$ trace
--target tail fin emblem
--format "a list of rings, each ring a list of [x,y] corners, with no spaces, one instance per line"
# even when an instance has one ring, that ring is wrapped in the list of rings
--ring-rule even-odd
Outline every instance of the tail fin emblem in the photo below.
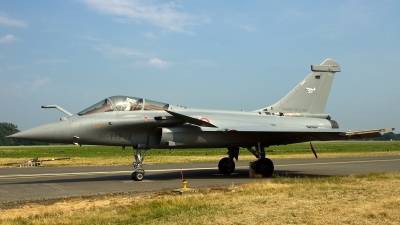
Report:
[[[307,91],[305,92],[309,94],[313,93],[316,89],[315,86],[314,88],[308,88],[304,89]]]

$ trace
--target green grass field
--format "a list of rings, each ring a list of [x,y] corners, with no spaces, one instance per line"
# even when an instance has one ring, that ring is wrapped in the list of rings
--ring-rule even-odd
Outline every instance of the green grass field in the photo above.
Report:
[[[126,157],[127,155],[131,156],[133,153],[133,149],[127,147],[125,154],[120,147],[108,146],[87,146],[59,145],[50,145],[48,146],[14,146],[16,147],[6,146],[0,147],[0,158],[33,158],[37,157],[41,158],[52,157],[87,157],[91,158],[100,157]],[[355,152],[369,152],[396,151],[400,151],[400,142],[392,141],[344,141],[342,142],[314,142],[313,145],[317,153],[332,153]],[[148,151],[148,155],[159,156],[203,156],[224,155],[227,150],[223,148],[218,148],[216,149],[176,149],[170,150],[152,149]],[[266,149],[267,155],[307,154],[311,154],[310,143],[299,143],[301,144],[296,144],[281,146],[272,146]],[[245,149],[240,149],[240,155],[251,155],[251,153]]]
[[[0,147],[0,166],[13,162],[25,162],[35,158],[42,160],[54,158],[61,158],[68,157],[72,160],[55,161],[46,164],[46,166],[84,166],[117,165],[129,165],[132,163],[134,150],[127,147],[123,153],[121,147],[107,146],[85,146],[61,145],[51,145],[47,146],[32,146]],[[400,154],[400,142],[391,141],[344,141],[340,142],[313,142],[313,146],[320,158],[335,157],[346,157],[371,156]],[[155,164],[209,162],[218,162],[222,157],[226,157],[227,150],[223,148],[215,149],[176,149],[170,150],[152,149],[148,151],[145,159],[144,164]],[[301,143],[283,146],[273,146],[266,149],[266,156],[274,160],[297,158],[310,158],[314,157],[309,143]],[[251,161],[256,158],[246,149],[240,149],[239,160]]]

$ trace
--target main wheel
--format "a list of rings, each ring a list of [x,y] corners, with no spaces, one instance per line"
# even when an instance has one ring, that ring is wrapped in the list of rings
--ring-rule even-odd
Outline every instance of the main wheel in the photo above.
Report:
[[[133,180],[138,181],[142,181],[144,177],[144,170],[143,172],[139,172],[135,171],[136,172],[133,172],[131,176]]]
[[[257,172],[258,174],[262,174],[263,177],[270,177],[274,171],[274,165],[272,161],[268,158],[262,158],[257,161]]]
[[[235,165],[234,161],[229,158],[225,157],[226,158],[222,158],[219,163],[218,166],[220,173],[225,174],[229,174],[233,173],[235,169]]]

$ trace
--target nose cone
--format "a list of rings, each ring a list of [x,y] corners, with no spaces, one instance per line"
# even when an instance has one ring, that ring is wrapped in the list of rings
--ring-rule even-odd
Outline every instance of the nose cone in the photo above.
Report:
[[[8,137],[13,138],[21,139],[25,140],[40,141],[50,142],[54,140],[54,129],[52,124],[48,124],[41,126],[37,127],[24,131],[8,136]]]
[[[24,131],[8,136],[9,138],[13,138],[27,140],[44,142],[63,143],[71,143],[70,128],[69,121],[59,121],[61,122],[52,123],[40,126]]]

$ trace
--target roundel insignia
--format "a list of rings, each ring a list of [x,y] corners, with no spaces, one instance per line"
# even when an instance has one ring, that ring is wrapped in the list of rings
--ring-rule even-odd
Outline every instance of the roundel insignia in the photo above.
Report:
[[[210,120],[209,119],[204,117],[200,117],[199,120],[209,123],[210,123]]]
[[[144,118],[143,116],[144,120],[148,121],[146,120],[148,120],[148,116],[144,116]]]

